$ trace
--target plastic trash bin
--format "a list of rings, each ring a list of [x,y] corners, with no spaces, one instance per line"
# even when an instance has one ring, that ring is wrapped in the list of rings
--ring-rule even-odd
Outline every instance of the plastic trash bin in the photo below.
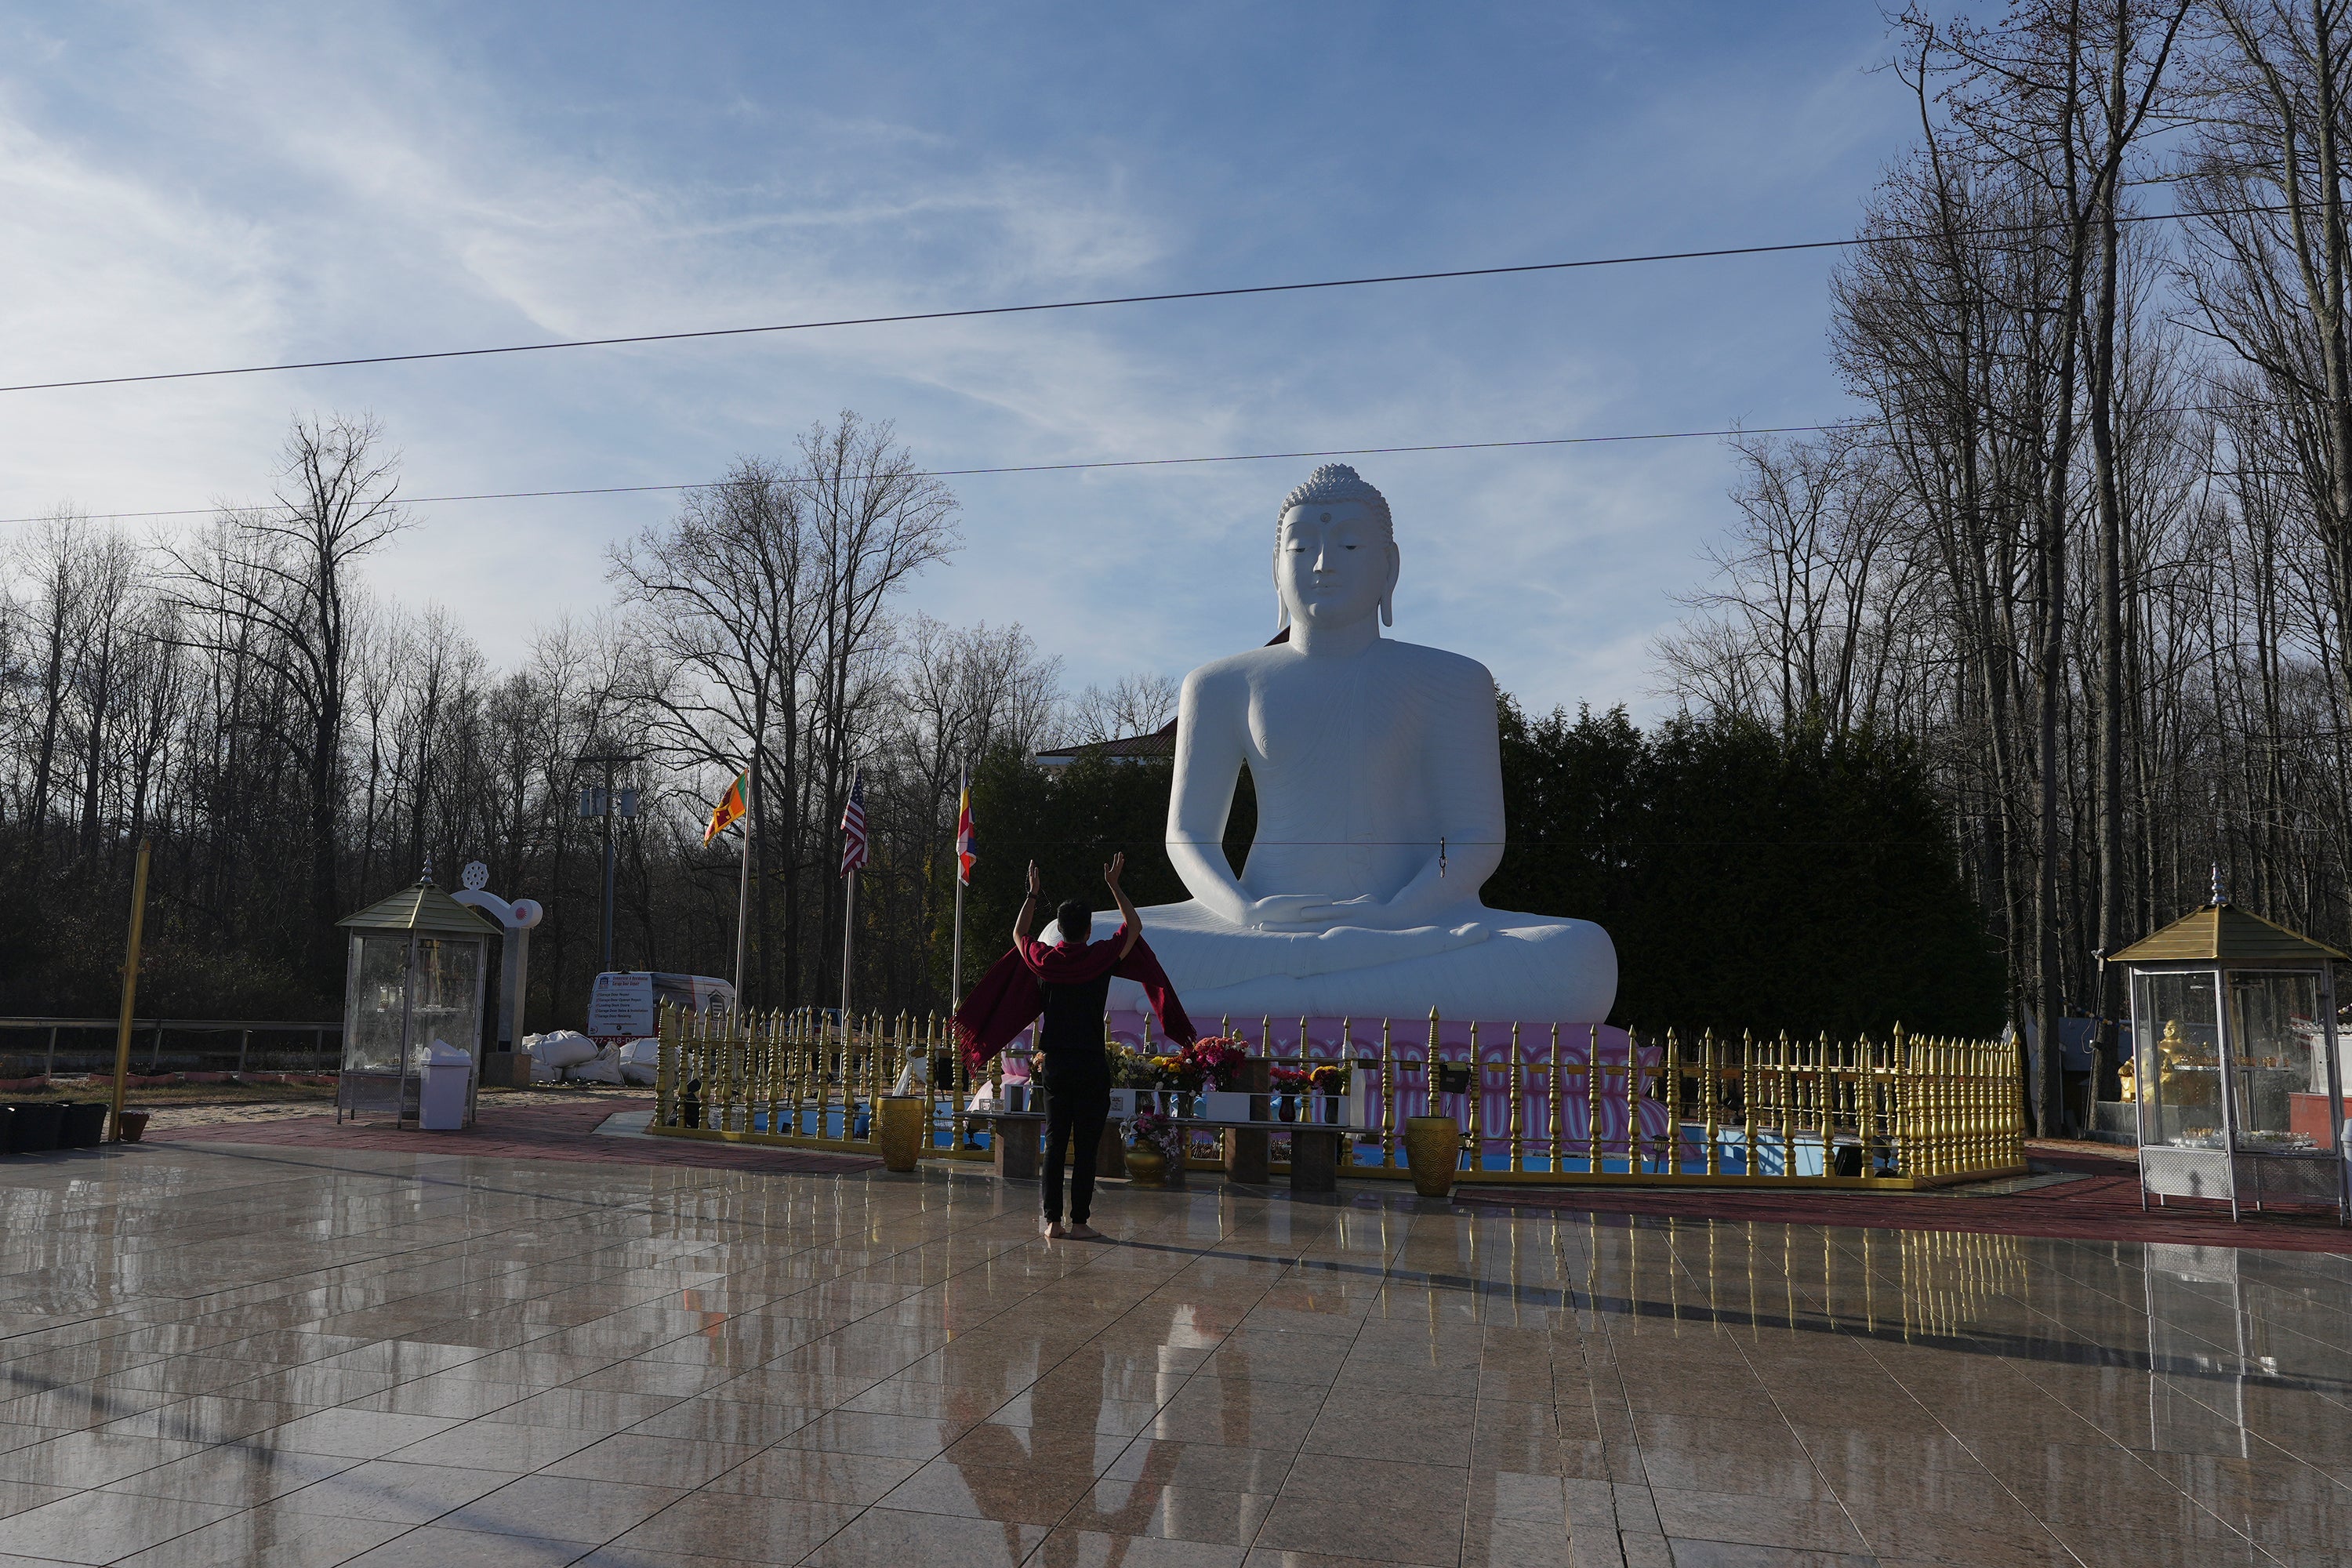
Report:
[[[110,1105],[102,1101],[68,1102],[62,1108],[63,1115],[58,1138],[58,1146],[68,1149],[97,1148],[103,1142]]]
[[[58,1102],[28,1102],[16,1105],[11,1141],[12,1152],[37,1152],[52,1151],[58,1147],[64,1106]]]
[[[435,1038],[425,1048],[419,1096],[419,1126],[426,1131],[456,1131],[465,1127],[472,1073],[471,1055]]]

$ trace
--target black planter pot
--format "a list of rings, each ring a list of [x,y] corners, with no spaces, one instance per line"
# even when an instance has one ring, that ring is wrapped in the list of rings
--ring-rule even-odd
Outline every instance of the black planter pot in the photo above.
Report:
[[[68,1102],[61,1108],[63,1114],[58,1142],[60,1147],[73,1149],[99,1147],[103,1142],[110,1108],[106,1102]]]
[[[53,1151],[58,1147],[64,1110],[63,1105],[55,1101],[17,1104],[11,1131],[10,1152],[38,1152]]]

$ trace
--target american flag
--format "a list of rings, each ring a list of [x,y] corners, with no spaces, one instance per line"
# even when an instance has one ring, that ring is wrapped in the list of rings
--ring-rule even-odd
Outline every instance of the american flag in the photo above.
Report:
[[[863,800],[862,769],[856,773],[841,822],[844,843],[840,875],[845,877],[866,863],[868,845]]]

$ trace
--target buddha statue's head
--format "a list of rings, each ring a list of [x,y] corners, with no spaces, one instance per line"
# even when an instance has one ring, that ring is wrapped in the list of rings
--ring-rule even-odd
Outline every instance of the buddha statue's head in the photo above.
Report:
[[[1368,617],[1377,610],[1383,625],[1392,625],[1392,595],[1401,564],[1386,499],[1346,464],[1324,464],[1285,498],[1278,522],[1273,569],[1285,626],[1296,621],[1336,626]]]

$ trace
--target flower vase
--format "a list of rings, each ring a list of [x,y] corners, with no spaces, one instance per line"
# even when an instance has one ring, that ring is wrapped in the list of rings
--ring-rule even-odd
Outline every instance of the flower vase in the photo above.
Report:
[[[1129,1142],[1126,1151],[1126,1173],[1132,1185],[1143,1189],[1161,1189],[1167,1185],[1166,1173],[1169,1162],[1164,1152],[1154,1144],[1142,1138]]]
[[[1445,1197],[1456,1181],[1462,1150],[1462,1129],[1451,1116],[1419,1116],[1405,1120],[1405,1140],[1408,1162],[1416,1193],[1424,1197]]]

